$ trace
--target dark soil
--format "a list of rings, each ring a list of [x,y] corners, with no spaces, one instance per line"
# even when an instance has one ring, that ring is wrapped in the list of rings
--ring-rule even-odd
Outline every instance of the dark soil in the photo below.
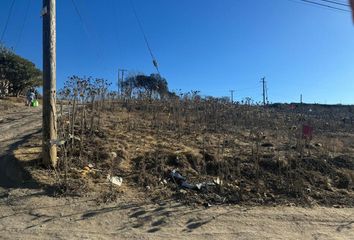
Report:
[[[192,204],[196,203],[207,204],[232,204],[236,203],[255,204],[280,204],[295,203],[299,205],[308,205],[319,204],[329,206],[337,204],[348,206],[354,206],[354,199],[350,193],[353,189],[352,181],[345,167],[338,169],[337,165],[350,166],[349,162],[353,162],[354,158],[344,157],[337,157],[329,160],[308,158],[295,160],[292,165],[283,169],[275,159],[261,159],[258,172],[253,159],[246,159],[242,160],[237,157],[223,160],[216,160],[213,155],[205,154],[204,160],[191,155],[176,155],[166,152],[155,152],[133,159],[136,173],[133,179],[139,186],[144,187],[154,188],[153,194],[155,199],[173,196],[177,200]],[[214,183],[215,185],[201,190],[193,190],[184,188],[175,183],[170,175],[175,168],[192,184],[206,182]],[[215,184],[216,177],[222,180],[222,184]]]

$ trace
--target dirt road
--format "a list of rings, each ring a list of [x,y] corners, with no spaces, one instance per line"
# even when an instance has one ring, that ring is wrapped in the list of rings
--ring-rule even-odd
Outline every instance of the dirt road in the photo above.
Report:
[[[13,107],[9,110],[0,112],[0,182],[0,188],[6,186],[14,186],[24,181],[25,176],[23,176],[24,171],[21,168],[20,164],[13,159],[11,152],[24,142],[29,137],[36,132],[40,131],[41,123],[41,108],[30,108],[19,105]]]
[[[0,234],[3,239],[334,239],[354,239],[354,214],[352,209],[341,209],[315,208],[309,209],[290,207],[261,207],[249,208],[237,206],[228,207],[194,208],[183,206],[176,203],[166,203],[159,205],[146,205],[142,203],[127,202],[123,201],[115,204],[98,206],[95,202],[88,199],[54,199],[44,195],[41,191],[35,192],[18,189],[10,191],[9,196],[1,198],[0,213]]]
[[[8,110],[0,112],[0,153],[9,150],[11,147],[11,145],[16,143],[22,139],[27,135],[31,134],[34,132],[39,130],[41,125],[41,108],[31,108],[18,105],[18,106],[12,108]]]
[[[354,239],[354,209],[342,209],[317,207],[311,208],[285,207],[280,206],[274,207],[215,206],[207,209],[201,207],[195,208],[181,205],[174,202],[166,202],[154,205],[145,203],[140,200],[123,197],[118,202],[107,205],[98,205],[91,197],[73,198],[58,198],[50,197],[43,189],[30,187],[21,183],[24,177],[22,167],[12,156],[12,151],[19,146],[32,134],[40,130],[41,116],[41,109],[19,107],[15,109],[0,113],[0,239],[187,239],[332,239]]]

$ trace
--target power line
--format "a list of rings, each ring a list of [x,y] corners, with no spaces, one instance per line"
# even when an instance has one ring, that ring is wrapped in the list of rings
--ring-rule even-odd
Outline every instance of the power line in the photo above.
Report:
[[[71,0],[72,3],[77,14],[82,25],[85,32],[90,39],[90,35],[88,29],[82,16],[79,10],[77,5],[76,4],[74,0]]]
[[[89,29],[86,24],[82,15],[79,10],[78,6],[75,2],[74,0],[71,0],[72,3],[76,13],[77,13],[78,16],[84,31],[87,36],[88,40],[90,41],[91,45],[95,47],[97,52],[96,51],[97,59],[99,64],[102,64],[102,59],[100,53],[100,51],[96,44],[94,44],[94,42],[92,38],[88,29]]]
[[[117,43],[116,45],[117,53],[118,56],[122,55],[121,47],[121,43],[120,45],[122,38],[121,40],[122,36],[124,38],[123,34],[120,31],[120,27],[117,21],[117,24],[115,28],[114,26],[115,32],[116,34],[114,35]],[[115,13],[114,19],[118,20],[119,13],[117,5],[117,1],[112,1],[112,6],[114,10],[114,15]]]
[[[350,5],[348,4],[335,1],[329,0],[320,0],[320,1],[334,4],[343,6],[348,7],[350,7]]]
[[[320,2],[316,2],[309,0],[298,0],[309,4],[310,4],[324,7],[335,10],[346,12],[352,12],[349,10],[340,8],[325,4],[319,3]]]
[[[158,67],[158,63],[155,57],[154,56],[148,40],[145,32],[141,22],[138,16],[135,6],[133,2],[133,0],[130,0],[131,5],[133,10],[134,15],[136,19],[140,29],[143,35],[145,43],[146,43],[148,49],[152,59],[154,67],[155,67],[159,75],[160,75],[159,69]]]
[[[14,49],[16,49],[21,40],[24,29],[25,26],[27,21],[29,10],[31,4],[31,0],[28,0],[27,3],[25,15],[23,23],[21,27],[20,33],[18,38],[15,44]]]
[[[12,14],[13,9],[15,2],[15,0],[13,0],[11,4],[9,14],[8,14],[4,29],[1,36],[0,43],[4,42],[3,41],[4,36],[6,32],[9,22],[10,18]]]
[[[241,89],[237,89],[238,92],[250,90],[259,89],[259,86],[258,85],[254,87],[245,88]]]

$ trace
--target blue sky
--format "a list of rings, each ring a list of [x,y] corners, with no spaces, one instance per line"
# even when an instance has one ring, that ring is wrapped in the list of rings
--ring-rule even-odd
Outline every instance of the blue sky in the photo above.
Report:
[[[134,0],[135,6],[160,67],[161,74],[166,77],[172,90],[200,90],[203,95],[228,96],[230,88],[235,90],[235,99],[239,100],[248,96],[257,101],[261,100],[261,89],[260,78],[265,76],[268,83],[269,101],[274,102],[286,102],[299,101],[299,96],[302,92],[305,102],[354,104],[354,27],[349,13],[336,11],[301,3],[297,0],[150,0]],[[57,0],[57,80],[59,89],[67,77],[74,74],[105,78],[116,83],[118,67],[148,74],[155,72],[150,56],[132,10],[129,0],[75,0],[84,21],[87,33],[74,8],[71,0]],[[40,15],[42,0],[31,0],[28,16],[22,35],[20,34],[26,11],[27,0],[16,0],[11,18],[4,39],[6,46],[15,47],[16,52],[34,62],[40,68],[42,64],[42,25]],[[12,0],[0,0],[0,32],[4,29],[6,19]]]

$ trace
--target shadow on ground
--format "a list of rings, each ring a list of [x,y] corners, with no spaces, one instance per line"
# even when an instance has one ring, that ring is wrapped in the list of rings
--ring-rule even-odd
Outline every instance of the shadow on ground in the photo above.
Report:
[[[14,152],[18,147],[29,141],[32,136],[40,132],[40,130],[33,133],[25,135],[22,139],[8,146],[5,152],[0,155],[0,187],[5,189],[10,188],[24,188],[37,189],[43,187],[39,185],[39,183],[34,180],[29,172],[25,168],[25,166],[36,164],[35,161],[30,161],[25,163],[21,162],[15,157]]]

